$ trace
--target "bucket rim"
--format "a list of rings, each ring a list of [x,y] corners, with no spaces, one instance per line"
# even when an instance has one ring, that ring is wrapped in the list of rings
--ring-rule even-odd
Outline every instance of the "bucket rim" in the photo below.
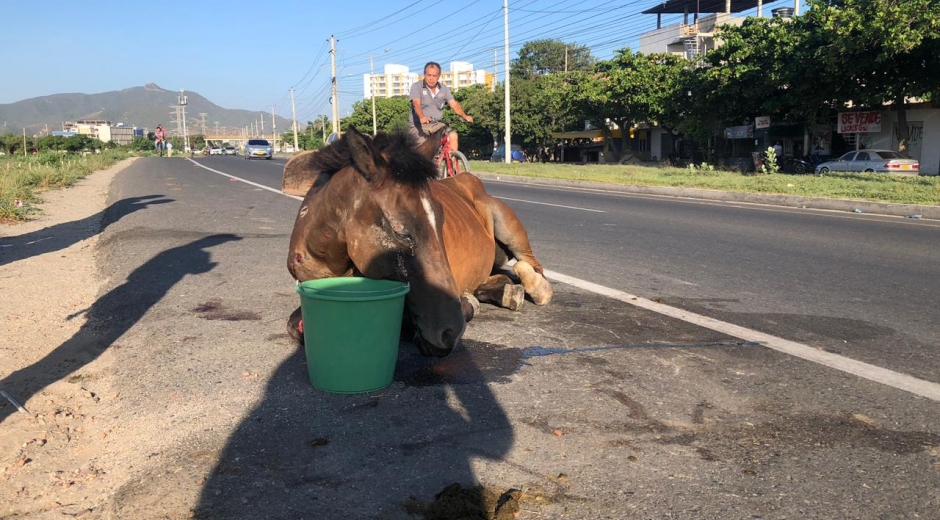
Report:
[[[302,298],[308,298],[318,300],[360,302],[390,299],[406,295],[410,290],[410,283],[395,280],[373,279],[362,277],[329,277],[299,282],[295,281],[295,291],[300,294]],[[325,280],[332,280],[337,281],[342,279],[351,280],[359,279],[374,282],[384,282],[392,286],[379,289],[359,290],[338,288],[325,288],[313,287],[304,284],[315,282],[321,283]]]

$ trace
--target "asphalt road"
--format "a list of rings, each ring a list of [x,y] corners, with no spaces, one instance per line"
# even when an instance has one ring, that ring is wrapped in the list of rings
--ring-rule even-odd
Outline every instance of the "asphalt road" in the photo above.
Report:
[[[817,347],[849,357],[940,384],[940,222],[755,205],[741,205],[512,183],[487,181],[489,192],[504,199],[519,215],[534,238],[540,258],[549,269],[697,313]],[[277,189],[284,160],[257,161],[211,158],[204,165]]]
[[[402,518],[453,482],[480,482],[497,493],[523,488],[521,518],[931,518],[940,510],[940,403],[559,283],[552,305],[514,312],[488,307],[469,325],[462,348],[444,360],[421,359],[412,345],[402,344],[394,384],[380,393],[343,397],[316,392],[307,382],[303,355],[284,334],[284,319],[298,304],[285,266],[287,243],[298,202],[233,178],[279,187],[282,161],[246,161],[226,156],[195,160],[224,176],[179,159],[140,159],[114,181],[99,249],[99,267],[110,284],[91,315],[102,317],[100,342],[115,353],[112,386],[126,396],[121,414],[163,422],[162,437],[140,438],[140,449],[156,461],[107,506],[116,516],[140,514],[143,496],[161,497],[148,513],[191,507],[204,518]],[[938,315],[929,297],[936,292],[938,230],[934,223],[525,187],[488,182],[490,192],[507,200],[526,224],[537,255],[549,269],[935,381]],[[120,201],[158,194],[174,201],[124,213]]]

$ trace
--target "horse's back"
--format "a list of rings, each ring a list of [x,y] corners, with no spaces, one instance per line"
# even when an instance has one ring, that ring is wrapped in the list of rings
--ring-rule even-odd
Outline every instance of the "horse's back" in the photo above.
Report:
[[[471,292],[491,274],[496,254],[496,241],[493,232],[492,216],[480,202],[482,197],[488,197],[480,180],[470,174],[462,174],[458,176],[430,183],[432,195],[443,208],[443,237],[447,254],[455,280],[462,291]]]

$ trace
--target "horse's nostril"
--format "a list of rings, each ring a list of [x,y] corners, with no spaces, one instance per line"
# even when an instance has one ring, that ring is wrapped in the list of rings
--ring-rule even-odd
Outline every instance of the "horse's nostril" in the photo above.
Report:
[[[453,349],[457,340],[456,335],[452,329],[445,329],[442,334],[442,344],[449,349]]]

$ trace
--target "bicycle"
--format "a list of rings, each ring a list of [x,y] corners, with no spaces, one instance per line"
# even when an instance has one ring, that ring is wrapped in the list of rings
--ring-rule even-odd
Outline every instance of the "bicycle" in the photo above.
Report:
[[[159,157],[163,157],[166,145],[166,141],[164,140],[157,139],[155,145],[158,151]]]
[[[461,151],[451,149],[448,137],[448,133],[445,131],[441,139],[441,147],[440,151],[434,159],[437,166],[438,179],[443,179],[449,177],[453,177],[460,173],[469,172],[468,161],[465,155]]]

